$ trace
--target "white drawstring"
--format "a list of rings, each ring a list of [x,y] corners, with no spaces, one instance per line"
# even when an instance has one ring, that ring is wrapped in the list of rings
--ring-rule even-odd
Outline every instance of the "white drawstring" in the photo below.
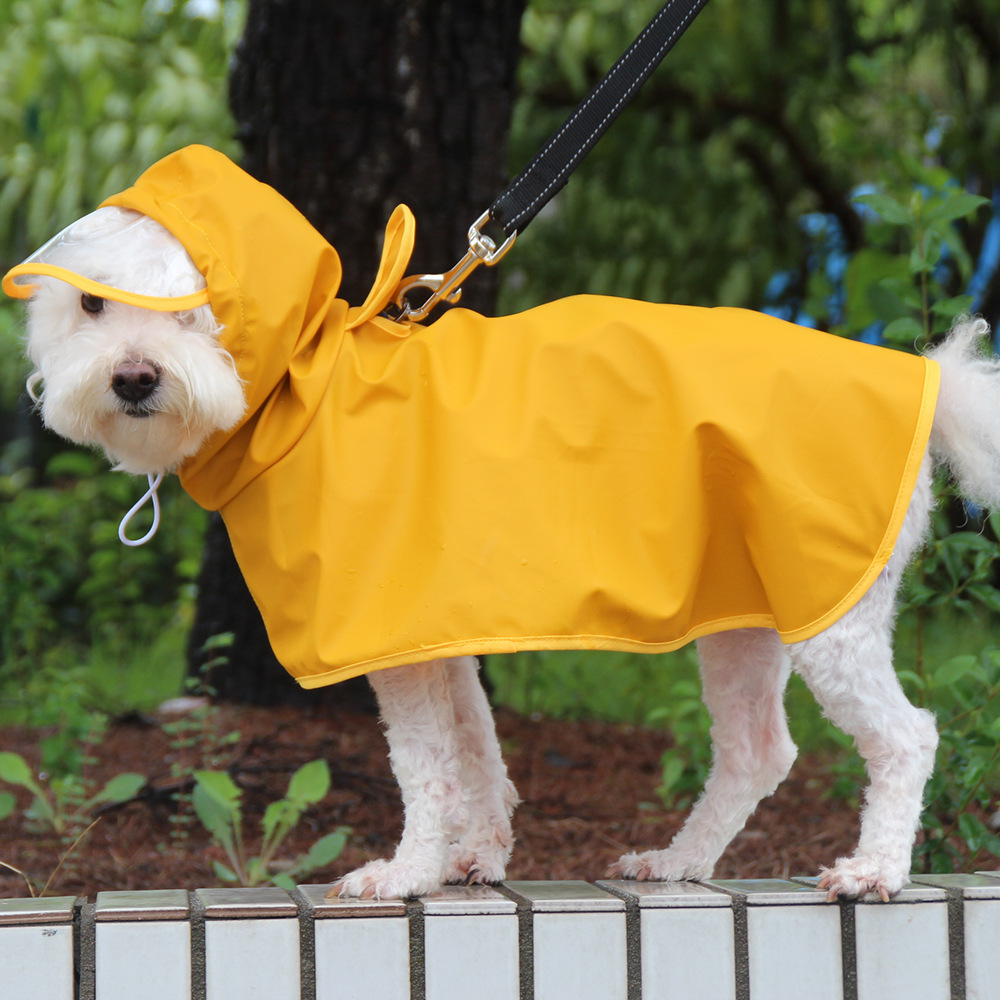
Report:
[[[155,534],[158,528],[160,519],[160,505],[157,491],[163,480],[163,473],[159,473],[155,477],[151,474],[147,475],[149,488],[132,508],[125,514],[120,523],[118,533],[120,541],[124,544],[131,547],[141,546],[150,540]],[[153,522],[146,534],[137,539],[131,539],[125,534],[132,519],[145,505],[145,504],[152,499],[153,513]]]

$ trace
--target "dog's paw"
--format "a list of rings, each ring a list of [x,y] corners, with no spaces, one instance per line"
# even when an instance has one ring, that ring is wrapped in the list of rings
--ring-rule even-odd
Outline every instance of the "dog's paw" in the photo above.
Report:
[[[460,844],[453,844],[450,849],[444,880],[447,884],[463,884],[467,885],[480,884],[493,885],[503,881],[506,871],[506,866],[511,849],[498,846],[494,849],[469,849]]]
[[[419,865],[394,859],[372,861],[334,882],[327,893],[327,898],[344,897],[356,897],[364,899],[403,899],[431,894],[441,888],[442,880],[440,871],[430,871]]]
[[[817,887],[827,892],[827,900],[832,902],[839,898],[856,899],[870,892],[877,893],[882,900],[887,902],[902,889],[909,879],[906,873],[893,871],[892,866],[881,864],[867,857],[840,858],[832,868],[822,868]]]
[[[626,854],[608,869],[605,877],[645,881],[699,881],[711,877],[713,866],[702,859],[666,849],[665,850]]]

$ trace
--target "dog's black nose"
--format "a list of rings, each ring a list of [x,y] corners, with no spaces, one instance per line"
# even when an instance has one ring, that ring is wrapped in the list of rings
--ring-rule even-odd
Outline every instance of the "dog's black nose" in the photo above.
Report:
[[[128,403],[137,403],[147,399],[155,392],[160,380],[160,374],[156,367],[146,362],[123,362],[113,372],[111,386],[114,392],[119,398]]]

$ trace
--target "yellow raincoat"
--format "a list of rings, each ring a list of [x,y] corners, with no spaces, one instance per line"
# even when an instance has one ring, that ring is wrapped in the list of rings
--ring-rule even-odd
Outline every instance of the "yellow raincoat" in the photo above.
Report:
[[[216,435],[178,470],[184,487],[204,508],[221,510],[238,560],[278,657],[304,687],[320,686],[372,670],[447,655],[584,647],[654,652],[675,648],[700,635],[735,627],[768,626],[789,642],[812,636],[841,616],[870,586],[891,554],[925,451],[937,392],[938,367],[928,360],[851,342],[747,311],[658,305],[606,297],[579,296],[495,320],[456,308],[428,328],[381,317],[408,265],[415,230],[411,213],[401,206],[390,219],[380,270],[367,301],[355,309],[336,297],[342,269],[336,252],[286,200],[210,149],[192,146],[162,160],[108,203],[138,210],[160,221],[182,242],[207,280],[209,297],[247,391],[248,413],[237,429]]]

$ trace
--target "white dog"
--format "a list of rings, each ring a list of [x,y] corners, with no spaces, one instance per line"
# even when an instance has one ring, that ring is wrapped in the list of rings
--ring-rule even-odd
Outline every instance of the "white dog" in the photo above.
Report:
[[[820,884],[830,897],[856,897],[874,889],[886,900],[906,883],[925,782],[931,773],[937,741],[933,717],[908,703],[894,674],[891,651],[894,604],[904,568],[928,531],[933,460],[947,461],[966,495],[985,505],[1000,501],[1000,364],[979,352],[987,323],[964,320],[932,355],[941,367],[941,384],[930,445],[891,558],[865,595],[823,633],[786,645],[768,628],[746,628],[706,635],[697,640],[706,703],[713,718],[714,763],[704,793],[669,848],[624,856],[611,867],[613,877],[660,880],[704,880],[760,801],[784,779],[796,754],[784,717],[783,692],[791,669],[800,673],[831,720],[854,738],[870,773],[858,847],[822,873]],[[33,279],[27,351],[36,368],[29,384],[47,426],[74,441],[101,447],[116,467],[135,474],[169,471],[198,451],[209,436],[235,425],[244,413],[244,389],[231,357],[217,344],[218,323],[207,304],[180,311],[157,311],[113,301],[43,273]],[[474,657],[465,656],[377,670],[368,674],[380,704],[392,761],[405,804],[405,829],[393,859],[372,862],[341,879],[330,891],[355,896],[402,897],[427,893],[447,882],[494,882],[502,880],[513,842],[510,818],[518,797],[507,777]],[[83,220],[46,251],[45,260],[109,285],[165,296],[186,295],[205,285],[183,246],[156,221],[118,208],[104,208]]]

